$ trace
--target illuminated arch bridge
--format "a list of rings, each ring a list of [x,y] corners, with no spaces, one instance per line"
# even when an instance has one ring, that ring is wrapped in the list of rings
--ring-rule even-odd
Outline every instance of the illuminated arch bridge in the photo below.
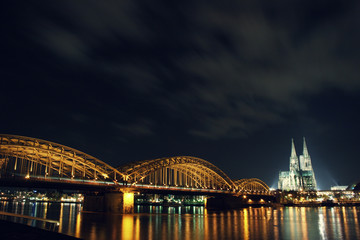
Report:
[[[115,168],[96,158],[75,149],[71,148],[55,143],[43,140],[28,137],[0,134],[0,177],[16,176],[28,178],[49,178],[73,180],[110,182],[117,184],[126,184],[136,186],[144,185],[151,186],[169,186],[183,188],[212,189],[236,192],[269,192],[269,188],[265,183],[258,179],[244,179],[233,181],[221,170],[214,165],[207,161],[199,158],[186,156],[181,156],[140,161],[127,164],[121,167]]]

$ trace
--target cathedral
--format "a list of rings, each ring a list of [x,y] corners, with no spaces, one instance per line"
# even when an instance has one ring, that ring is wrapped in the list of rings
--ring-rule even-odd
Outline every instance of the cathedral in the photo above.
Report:
[[[303,154],[298,157],[296,153],[295,147],[293,138],[291,144],[291,149],[290,164],[289,171],[280,171],[278,185],[278,189],[285,190],[293,190],[297,191],[302,190],[308,191],[317,189],[315,175],[312,167],[310,155],[309,155],[305,140],[305,137],[303,140]]]

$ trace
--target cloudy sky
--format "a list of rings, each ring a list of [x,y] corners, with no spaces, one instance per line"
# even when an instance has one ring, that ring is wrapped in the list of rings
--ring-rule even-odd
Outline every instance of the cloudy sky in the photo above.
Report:
[[[134,0],[84,1],[63,0],[59,1],[9,1],[2,6],[0,17],[1,22],[0,107],[0,133],[28,136],[57,142],[83,151],[115,166],[134,161],[170,156],[187,155],[203,158],[213,163],[234,179],[254,177],[262,179],[270,186],[275,186],[279,170],[288,170],[291,138],[294,138],[298,154],[302,153],[302,136],[306,137],[315,172],[320,188],[325,189],[333,185],[347,185],[360,179],[359,139],[360,67],[360,2],[355,0],[311,1],[307,0],[279,1],[252,0],[246,1],[206,1],[202,0],[180,1],[138,1]]]

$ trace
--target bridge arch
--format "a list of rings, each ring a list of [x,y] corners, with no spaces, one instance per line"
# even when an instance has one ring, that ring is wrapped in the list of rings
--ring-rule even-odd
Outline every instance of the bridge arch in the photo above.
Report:
[[[255,178],[233,181],[220,169],[211,163],[203,159],[189,156],[180,156],[161,158],[150,160],[146,160],[130,163],[120,167],[115,168],[92,156],[72,148],[63,145],[48,141],[34,138],[12,135],[0,134],[0,177],[13,176],[35,177],[40,178],[65,178],[77,180],[90,180],[113,181],[125,182],[129,184],[139,184],[162,185],[175,187],[198,188],[228,190],[235,192],[247,191],[268,192],[270,188],[262,181]]]
[[[241,192],[269,192],[270,190],[266,183],[265,184],[262,180],[255,178],[251,178],[249,179],[242,179],[234,181],[235,186],[236,186],[238,191]]]
[[[142,183],[147,184],[190,187],[213,189],[223,189],[234,190],[234,183],[224,172],[214,165],[204,159],[188,156],[177,156],[175,157],[171,157],[140,161],[132,163],[119,167],[118,170],[124,174],[124,180],[133,184],[138,184]]]
[[[0,134],[0,173],[4,175],[19,175],[29,177],[33,176],[54,177],[61,177],[75,179],[96,180],[115,181],[122,178],[123,174],[111,166],[94,157],[72,148],[52,142],[34,138],[12,135]]]

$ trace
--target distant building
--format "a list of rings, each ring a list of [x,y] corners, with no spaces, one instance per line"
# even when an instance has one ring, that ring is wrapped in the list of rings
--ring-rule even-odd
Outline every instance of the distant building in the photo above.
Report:
[[[296,190],[294,191],[303,190],[316,190],[317,188],[315,176],[312,166],[311,162],[311,158],[308,151],[304,137],[303,142],[303,154],[298,157],[296,154],[296,152],[293,139],[292,138],[291,149],[290,164],[289,171],[280,171],[279,175],[278,188],[282,190]]]
[[[338,190],[343,191],[347,190],[349,186],[333,186],[332,185],[331,190]]]

